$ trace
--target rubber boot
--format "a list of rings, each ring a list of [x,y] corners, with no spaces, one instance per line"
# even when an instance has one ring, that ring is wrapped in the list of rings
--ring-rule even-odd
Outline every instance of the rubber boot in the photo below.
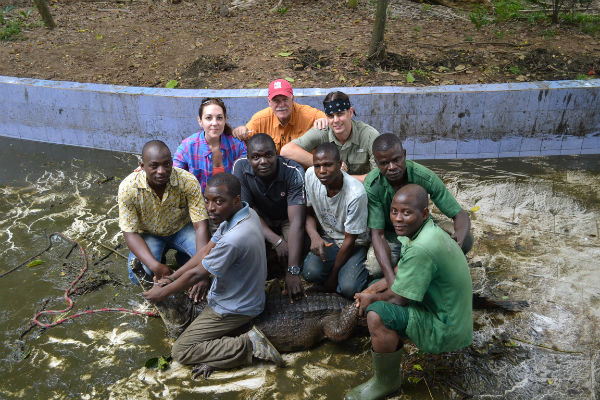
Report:
[[[404,351],[402,348],[393,353],[378,353],[371,351],[373,362],[374,376],[368,381],[354,388],[347,393],[345,397],[346,400],[371,400],[380,399],[398,390],[402,384],[402,378],[400,374],[401,364]]]

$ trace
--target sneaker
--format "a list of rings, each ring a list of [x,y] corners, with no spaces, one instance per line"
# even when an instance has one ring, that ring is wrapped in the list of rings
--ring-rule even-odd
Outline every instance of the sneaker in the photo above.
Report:
[[[248,332],[248,336],[252,344],[253,348],[253,357],[263,360],[274,362],[277,366],[282,367],[284,366],[284,362],[280,354],[270,341],[267,338],[262,331],[261,331],[254,325],[251,330]]]

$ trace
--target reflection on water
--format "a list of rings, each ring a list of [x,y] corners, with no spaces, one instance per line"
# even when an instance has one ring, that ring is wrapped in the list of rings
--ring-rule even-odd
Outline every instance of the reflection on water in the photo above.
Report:
[[[475,342],[471,348],[453,354],[427,356],[413,353],[405,370],[408,378],[398,396],[422,399],[439,398],[474,396],[505,398],[560,397],[589,398],[598,393],[600,366],[598,335],[600,288],[598,232],[600,164],[598,156],[424,162],[441,175],[465,209],[470,210],[476,242],[470,258],[474,289],[491,297],[529,300],[530,308],[514,315],[477,311]],[[19,338],[31,324],[31,317],[41,309],[64,309],[63,292],[81,269],[81,256],[69,244],[57,239],[50,251],[39,257],[45,263],[20,269],[0,279],[2,298],[0,334],[3,377],[0,387],[1,398],[205,398],[341,398],[345,391],[370,375],[369,340],[361,336],[341,344],[327,343],[313,350],[284,355],[289,367],[279,370],[268,364],[215,373],[209,380],[192,381],[188,368],[176,364],[164,372],[144,368],[148,358],[169,354],[170,346],[160,320],[127,314],[103,313],[85,316],[42,332],[38,327]],[[80,284],[88,289],[72,296],[76,303],[73,312],[104,307],[142,308],[146,307],[138,289],[128,283],[124,260],[105,249],[115,247],[122,254],[128,254],[118,231],[116,196],[118,184],[137,164],[137,158],[132,155],[29,142],[0,138],[0,274],[47,247],[49,233],[60,231],[80,241],[88,253],[90,269]],[[44,316],[46,323],[58,316]],[[418,363],[424,371],[412,368]]]

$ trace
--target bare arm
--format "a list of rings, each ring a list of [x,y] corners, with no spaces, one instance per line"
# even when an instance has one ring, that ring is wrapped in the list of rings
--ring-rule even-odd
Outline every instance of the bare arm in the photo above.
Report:
[[[172,274],[168,276],[168,280],[176,280],[189,270],[196,268],[194,267],[202,266],[201,262],[204,257],[210,253],[210,250],[216,245],[213,241],[208,241],[208,243],[198,250],[196,252],[185,264]]]
[[[150,290],[143,293],[143,295],[150,303],[156,303],[161,301],[166,297],[172,294],[184,291],[204,279],[208,278],[209,273],[201,264],[194,268],[189,270],[184,273],[176,280],[168,285],[162,286],[156,285]]]
[[[135,256],[154,273],[155,276],[159,279],[171,273],[171,270],[164,264],[155,259],[145,241],[140,234],[133,232],[123,232],[124,239],[128,247]]]
[[[384,229],[371,229],[372,243],[375,255],[378,262],[383,272],[385,279],[387,283],[388,287],[391,287],[395,280],[395,276],[391,262],[391,251],[388,243],[385,237]]]
[[[210,238],[209,234],[208,221],[207,219],[201,221],[193,223],[196,235],[196,252],[207,244]]]
[[[313,165],[313,155],[309,152],[305,150],[300,146],[295,143],[291,142],[282,147],[280,155],[284,157],[295,161],[299,163],[306,169]]]
[[[345,237],[341,247],[337,254],[335,259],[334,264],[325,283],[325,291],[335,291],[337,287],[338,279],[338,275],[339,271],[352,254],[354,247],[355,242],[358,235],[354,234],[345,233]]]
[[[376,293],[356,293],[354,297],[357,301],[356,305],[360,310],[360,315],[364,315],[367,307],[374,302],[379,301],[386,301],[398,305],[405,306],[409,303],[409,299],[403,297],[398,295],[388,288],[388,289],[382,292]]]
[[[454,233],[452,237],[458,244],[458,245],[462,247],[463,243],[469,232],[471,224],[469,215],[466,211],[461,209],[461,211],[453,218],[454,222]]]
[[[295,265],[300,266],[301,261],[304,236],[304,231],[306,216],[306,205],[292,205],[287,207],[288,214],[288,218],[290,222],[290,226],[287,245],[288,245],[288,259],[287,265],[290,266]],[[299,275],[293,275],[286,271],[285,283],[286,281],[286,288],[291,301],[300,298],[304,292],[300,277]]]

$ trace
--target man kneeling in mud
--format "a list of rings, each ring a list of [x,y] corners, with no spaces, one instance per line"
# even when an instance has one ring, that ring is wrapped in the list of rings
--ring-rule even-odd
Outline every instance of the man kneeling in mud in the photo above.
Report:
[[[241,188],[239,180],[231,174],[223,173],[214,176],[207,184],[204,194],[209,219],[219,227],[207,245],[199,251],[182,267],[174,273],[156,282],[154,287],[142,295],[153,304],[159,302],[169,295],[186,290],[212,274],[214,278],[207,297],[208,305],[175,342],[172,351],[173,359],[183,364],[196,365],[192,372],[195,377],[202,374],[206,379],[214,369],[226,369],[250,364],[253,357],[274,362],[279,366],[284,365],[281,356],[260,330],[254,327],[248,333],[240,334],[250,321],[264,310],[265,303],[266,257],[263,233],[258,215],[241,198]],[[207,291],[205,286],[202,299]]]

